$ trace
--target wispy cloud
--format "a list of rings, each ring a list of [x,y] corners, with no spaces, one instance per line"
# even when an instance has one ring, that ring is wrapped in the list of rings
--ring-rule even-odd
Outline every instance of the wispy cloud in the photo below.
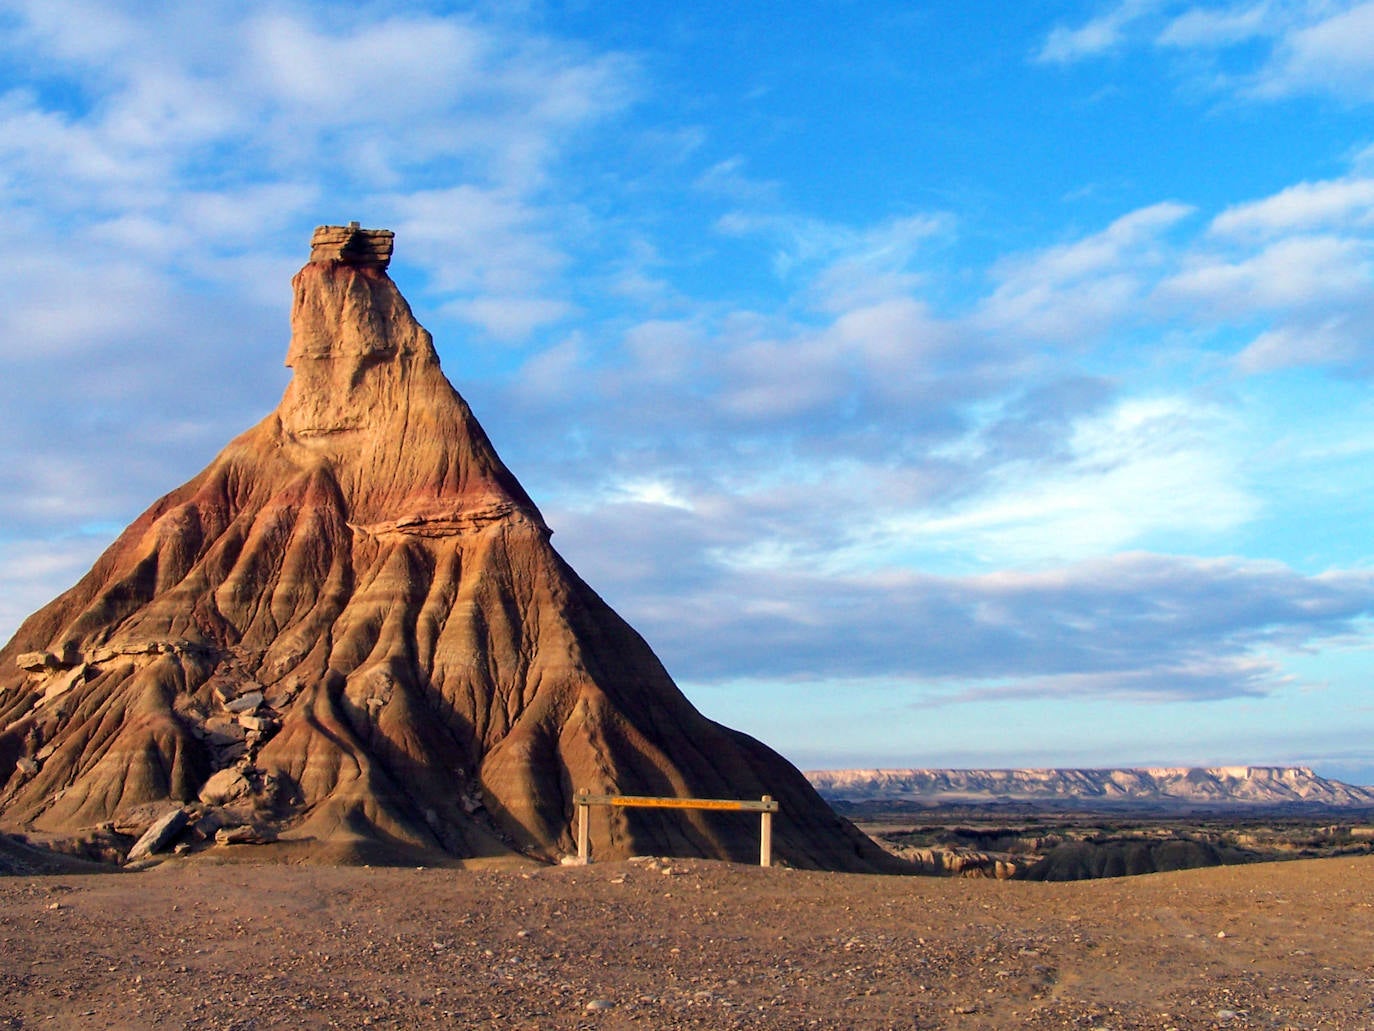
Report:
[[[52,600],[54,583],[71,586],[85,573],[107,543],[106,535],[99,533],[74,533],[55,539],[49,535],[14,537],[0,537],[0,580],[6,587],[0,594],[0,627],[9,628],[1,635],[8,641],[10,634],[27,617]]]
[[[1236,480],[1220,412],[1202,409],[1182,397],[1136,398],[1064,426],[1064,446],[1055,460],[1042,453],[1037,462],[984,469],[985,490],[959,501],[950,511],[897,516],[883,528],[890,547],[900,549],[899,539],[921,543],[927,548],[978,555],[986,562],[1018,564],[1085,558],[1127,548],[1158,535],[1182,531],[1199,536],[1232,530],[1252,517],[1258,504]]]
[[[736,203],[755,204],[762,202],[773,204],[779,200],[779,186],[778,182],[755,179],[748,174],[746,159],[738,154],[712,165],[699,175],[693,184],[694,188],[705,193],[721,197]]]
[[[1121,216],[1100,232],[1035,253],[1004,259],[992,272],[999,283],[982,304],[981,321],[989,326],[1059,341],[1081,341],[1123,321],[1138,311],[1151,284],[1151,274],[1175,258],[1176,250],[1166,243],[1166,234],[1192,213],[1192,207],[1168,200]]]
[[[1365,329],[1374,306],[1374,182],[1354,175],[1344,179],[1299,183],[1259,200],[1234,205],[1214,217],[1205,237],[1196,241],[1172,273],[1157,284],[1155,297],[1164,307],[1187,311],[1192,318],[1239,325],[1259,320],[1266,323],[1236,355],[1235,369],[1248,374],[1300,366],[1322,366],[1364,377],[1374,368],[1374,344]]]
[[[1128,31],[1141,19],[1160,6],[1157,0],[1122,0],[1107,11],[1076,27],[1058,26],[1051,31],[1036,56],[1039,61],[1051,63],[1066,63],[1085,58],[1099,56],[1123,46],[1128,38]]]
[[[1268,1],[1216,7],[1192,6],[1170,19],[1157,35],[1156,42],[1164,46],[1207,49],[1226,47],[1271,34],[1274,30],[1276,18],[1276,5]]]
[[[1374,101],[1374,5],[1366,0],[1311,3],[1270,0],[1236,3],[1171,3],[1160,0],[1128,0],[1079,25],[1058,25],[1049,32],[1035,58],[1041,62],[1065,65],[1135,48],[1153,49],[1190,58],[1175,65],[1174,74],[1209,91],[1220,90],[1240,99],[1269,101],[1298,94],[1331,96],[1353,104]]]
[[[1294,184],[1267,198],[1232,206],[1215,217],[1210,226],[1211,233],[1224,237],[1249,238],[1335,228],[1364,229],[1374,227],[1374,178],[1353,176],[1344,179]]]
[[[1255,90],[1260,96],[1280,96],[1295,93],[1329,94],[1354,102],[1374,102],[1374,4],[1367,1],[1355,4],[1314,5],[1316,16],[1295,27],[1280,38],[1270,62],[1260,75]]]
[[[1363,377],[1374,375],[1374,350],[1370,347],[1366,319],[1357,320],[1340,314],[1292,322],[1263,331],[1250,342],[1236,357],[1236,368],[1244,374],[1269,373],[1288,368],[1317,365],[1347,370]]]
[[[1287,237],[1266,244],[1262,249],[1234,258],[1202,251],[1189,256],[1178,273],[1160,285],[1161,294],[1167,298],[1207,306],[1223,317],[1240,317],[1277,310],[1308,309],[1346,303],[1370,295],[1371,241],[1325,235]]]

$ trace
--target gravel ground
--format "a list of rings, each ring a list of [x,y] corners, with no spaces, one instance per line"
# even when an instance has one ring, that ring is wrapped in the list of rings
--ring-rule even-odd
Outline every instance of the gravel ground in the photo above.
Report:
[[[638,860],[579,868],[436,869],[354,868],[220,862],[205,856],[132,874],[0,878],[0,1028],[654,1028],[1249,1029],[1374,1029],[1374,858],[1334,859],[1214,869],[1069,884],[832,875],[684,860]]]

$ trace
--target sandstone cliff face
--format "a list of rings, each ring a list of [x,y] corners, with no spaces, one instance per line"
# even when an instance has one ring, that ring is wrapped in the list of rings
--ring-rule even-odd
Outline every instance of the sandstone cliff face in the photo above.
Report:
[[[391,240],[359,239],[351,226],[296,275],[288,363],[294,376],[277,410],[229,444],[207,469],[140,515],[75,587],[29,618],[0,654],[0,821],[6,826],[60,834],[126,821],[170,802],[186,804],[204,827],[251,825],[261,837],[313,842],[322,853],[342,859],[437,852],[464,858],[521,852],[551,861],[573,850],[573,792],[751,798],[770,793],[782,803],[774,834],[777,856],[798,866],[854,870],[884,868],[882,852],[831,812],[797,771],[762,744],[701,717],[679,691],[643,640],[579,579],[550,546],[548,527],[441,370],[431,341],[384,270]],[[737,815],[593,810],[592,842],[598,858],[650,853],[757,859],[757,822]]]

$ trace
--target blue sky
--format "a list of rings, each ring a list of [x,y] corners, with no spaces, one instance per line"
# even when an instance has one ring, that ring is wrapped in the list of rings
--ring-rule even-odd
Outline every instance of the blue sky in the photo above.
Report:
[[[185,4],[0,0],[0,378],[0,637],[78,577],[123,526],[276,404],[284,387],[289,285],[315,225],[356,220],[398,232],[392,273],[435,338],[445,369],[554,528],[558,549],[647,639],[701,710],[764,739],[803,767],[1300,763],[1354,782],[1374,783],[1374,474],[1374,2],[820,3]]]

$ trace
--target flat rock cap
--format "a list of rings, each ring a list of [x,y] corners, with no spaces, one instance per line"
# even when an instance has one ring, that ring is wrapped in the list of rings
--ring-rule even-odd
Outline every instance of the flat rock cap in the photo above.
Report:
[[[346,226],[321,226],[316,228],[312,237],[310,261],[315,262],[334,262],[385,269],[390,263],[395,233],[386,229],[362,229],[356,221]]]

